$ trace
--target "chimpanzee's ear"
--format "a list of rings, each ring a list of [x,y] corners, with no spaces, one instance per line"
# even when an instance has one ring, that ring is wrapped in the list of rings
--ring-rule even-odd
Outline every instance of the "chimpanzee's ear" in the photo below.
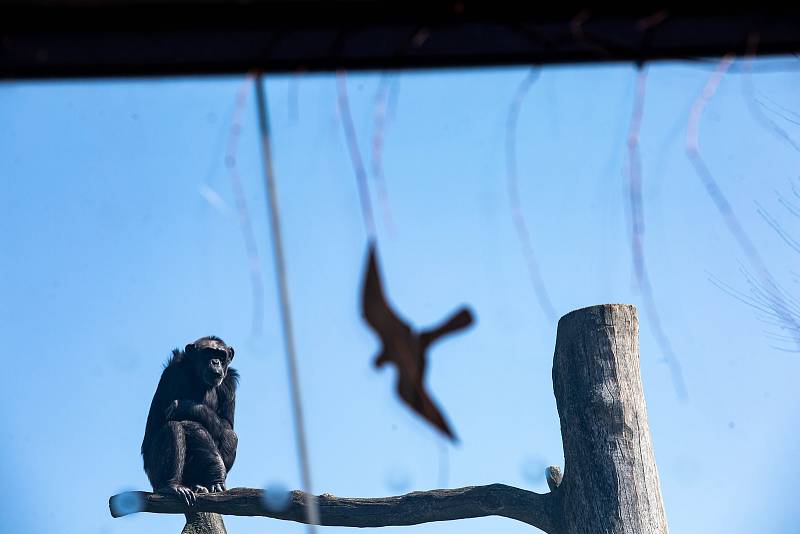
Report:
[[[234,357],[234,352],[235,354],[234,348],[229,346],[228,349],[228,359],[229,363]]]
[[[192,343],[186,344],[184,352],[187,354],[188,354],[193,351],[194,351],[195,347],[196,346]]]

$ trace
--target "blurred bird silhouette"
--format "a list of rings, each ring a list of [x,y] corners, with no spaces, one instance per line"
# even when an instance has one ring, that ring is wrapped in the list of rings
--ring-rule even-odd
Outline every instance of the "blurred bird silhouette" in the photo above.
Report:
[[[382,345],[381,350],[374,362],[375,367],[380,367],[387,363],[394,363],[398,370],[397,391],[402,400],[454,442],[458,441],[454,433],[438,407],[433,402],[424,386],[427,351],[432,344],[440,338],[468,327],[474,320],[469,308],[463,307],[436,327],[418,332],[398,316],[389,305],[384,294],[377,261],[374,243],[370,243],[368,261],[362,296],[362,311],[364,319],[380,338]]]

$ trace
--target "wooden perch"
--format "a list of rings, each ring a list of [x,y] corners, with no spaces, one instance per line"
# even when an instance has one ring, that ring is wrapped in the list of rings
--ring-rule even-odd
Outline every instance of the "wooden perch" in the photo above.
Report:
[[[321,525],[361,527],[397,526],[495,515],[514,519],[534,526],[550,534],[584,534],[591,531],[609,534],[669,534],[652,447],[639,369],[638,320],[634,306],[613,304],[589,307],[571,312],[559,321],[553,369],[553,383],[561,425],[566,468],[551,467],[546,474],[551,493],[541,494],[500,484],[409,493],[402,496],[375,498],[344,498],[326,494],[317,497]],[[112,497],[109,504],[114,518],[136,512],[188,513],[184,534],[224,534],[225,529],[219,514],[268,517],[306,523],[309,495],[295,490],[282,511],[267,507],[262,490],[238,488],[215,494],[199,494],[191,514],[177,497],[143,492],[128,492]]]
[[[496,515],[515,519],[535,526],[546,531],[552,526],[548,522],[550,501],[548,496],[500,484],[414,492],[400,496],[373,498],[344,498],[326,494],[317,497],[320,523],[327,526],[371,527],[414,525],[424,523]],[[198,494],[193,511],[243,516],[260,516],[306,523],[308,495],[300,491],[293,491],[286,507],[280,511],[265,505],[264,491],[250,488],[235,488],[222,493],[212,494]],[[160,513],[186,513],[186,505],[177,497],[144,492],[129,492],[112,497],[110,504],[112,516],[117,517],[136,511]],[[125,501],[125,506],[120,506],[120,501]]]

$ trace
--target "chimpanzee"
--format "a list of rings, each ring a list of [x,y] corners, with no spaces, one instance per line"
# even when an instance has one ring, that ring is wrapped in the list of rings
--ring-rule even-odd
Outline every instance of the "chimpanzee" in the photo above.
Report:
[[[178,494],[190,507],[195,503],[196,493],[224,491],[226,477],[235,460],[238,439],[233,430],[235,403],[235,394],[239,376],[236,370],[228,367],[234,355],[234,349],[215,336],[207,336],[187,345],[184,351],[174,350],[163,371],[150,407],[141,449],[145,470],[154,490],[159,493]]]

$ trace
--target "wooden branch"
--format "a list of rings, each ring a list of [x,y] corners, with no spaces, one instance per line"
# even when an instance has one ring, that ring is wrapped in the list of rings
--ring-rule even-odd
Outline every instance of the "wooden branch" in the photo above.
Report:
[[[414,525],[423,523],[489,516],[501,516],[527,523],[547,532],[552,532],[552,494],[541,494],[501,484],[492,484],[485,486],[474,486],[455,489],[441,489],[414,492],[400,496],[373,498],[349,498],[337,497],[327,493],[317,497],[320,515],[320,524],[328,526],[373,527]],[[267,507],[262,489],[235,488],[221,493],[199,494],[192,511],[242,516],[260,516],[306,523],[308,495],[300,491],[293,491],[286,509],[278,510]],[[115,495],[109,501],[112,517],[119,517],[137,512],[184,514],[188,511],[184,503],[175,496],[137,491]]]

